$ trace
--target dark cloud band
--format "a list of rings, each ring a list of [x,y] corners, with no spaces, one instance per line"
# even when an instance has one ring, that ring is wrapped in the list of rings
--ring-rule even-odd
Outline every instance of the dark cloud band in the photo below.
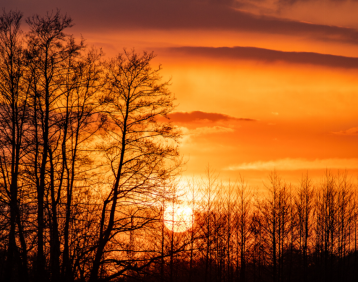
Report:
[[[249,32],[303,36],[323,40],[348,42],[358,44],[358,33],[356,29],[334,26],[314,24],[269,16],[260,16],[235,9],[235,2],[231,0],[118,0],[99,1],[95,0],[55,0],[51,1],[45,0],[3,0],[2,6],[8,9],[17,9],[24,12],[27,16],[36,13],[43,14],[48,11],[58,8],[73,17],[81,32],[90,31],[104,31],[108,32],[137,29],[144,30],[152,29],[163,30],[183,29],[188,30],[204,29],[209,30],[228,30],[240,32]]]
[[[219,113],[211,113],[199,111],[193,111],[191,112],[175,112],[170,114],[169,117],[171,121],[179,123],[205,122],[205,121],[209,122],[230,121],[257,121],[253,119],[243,118],[238,118],[223,114]]]
[[[328,67],[352,69],[358,69],[358,58],[316,53],[308,52],[288,52],[252,47],[220,47],[216,48],[210,47],[175,47],[171,48],[167,48],[163,51],[178,55],[179,56],[199,56],[219,59],[242,60],[255,60],[269,63],[276,62],[284,62],[298,64],[308,64],[324,66]]]

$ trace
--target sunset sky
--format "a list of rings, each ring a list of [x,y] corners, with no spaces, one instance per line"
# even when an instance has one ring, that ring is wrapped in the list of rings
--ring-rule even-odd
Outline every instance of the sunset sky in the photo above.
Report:
[[[89,46],[102,47],[107,56],[114,56],[125,47],[156,52],[157,56],[154,63],[163,65],[163,77],[172,81],[170,90],[176,95],[178,107],[171,116],[172,122],[182,128],[184,135],[180,150],[187,161],[184,176],[203,174],[208,164],[218,172],[222,178],[235,180],[240,173],[250,184],[259,186],[271,170],[276,169],[287,181],[296,182],[304,171],[308,169],[312,176],[321,176],[326,168],[347,169],[350,175],[357,177],[358,165],[358,0],[153,0],[1,0],[2,5],[6,10],[15,9],[22,11],[26,17],[36,13],[43,15],[48,11],[59,9],[73,18],[75,26],[69,31],[78,37],[83,36]]]

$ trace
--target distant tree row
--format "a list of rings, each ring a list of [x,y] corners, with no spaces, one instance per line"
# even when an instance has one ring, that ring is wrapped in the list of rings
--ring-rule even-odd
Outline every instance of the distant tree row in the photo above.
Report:
[[[334,175],[328,170],[320,182],[313,184],[308,175],[304,175],[299,186],[293,186],[284,182],[275,171],[271,173],[265,189],[254,190],[247,186],[243,180],[227,184],[220,183],[216,175],[209,171],[206,178],[199,182],[188,183],[194,195],[187,194],[194,211],[193,228],[184,233],[168,233],[175,239],[168,238],[166,246],[174,245],[188,242],[182,253],[175,256],[174,265],[168,260],[161,263],[168,272],[165,277],[160,277],[155,271],[161,268],[148,269],[148,273],[153,275],[150,280],[178,281],[358,281],[357,225],[358,221],[357,196],[357,186],[344,172]]]
[[[129,270],[140,270],[157,259],[158,254],[149,253],[142,264],[134,263],[130,256],[133,248],[133,233],[160,221],[160,202],[171,195],[169,191],[164,192],[177,173],[180,163],[177,144],[179,134],[170,123],[158,122],[158,117],[166,117],[174,108],[174,98],[167,88],[168,83],[161,82],[160,69],[153,69],[150,64],[154,56],[151,52],[139,55],[133,51],[127,51],[110,60],[104,60],[101,52],[86,47],[83,41],[78,42],[65,31],[72,26],[72,20],[58,11],[43,16],[35,15],[26,19],[26,33],[21,29],[22,13],[16,11],[4,12],[0,18],[0,279],[7,281],[26,280],[48,281],[114,279]],[[129,237],[131,242],[123,240]]]

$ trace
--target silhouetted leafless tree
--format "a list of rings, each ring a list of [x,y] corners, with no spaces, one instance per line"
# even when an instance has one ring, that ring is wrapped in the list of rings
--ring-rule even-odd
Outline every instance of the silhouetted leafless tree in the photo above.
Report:
[[[28,128],[28,112],[29,82],[32,78],[28,75],[24,51],[23,36],[20,27],[20,22],[22,18],[22,13],[10,11],[6,14],[5,10],[0,18],[0,127],[0,149],[1,183],[3,208],[9,209],[10,214],[6,268],[6,280],[15,280],[16,278],[26,280],[28,272],[27,263],[27,249],[24,232],[24,228],[21,222],[19,195],[21,189],[21,175],[22,173],[21,164],[27,152],[27,142],[25,134]],[[16,244],[20,242],[20,247]]]
[[[124,215],[120,216],[123,212],[123,207],[131,205],[151,210],[151,207],[158,203],[156,197],[174,175],[178,166],[178,151],[176,143],[179,133],[168,123],[160,123],[156,120],[161,116],[167,117],[167,115],[174,108],[173,97],[167,88],[168,84],[160,82],[160,68],[154,70],[149,64],[154,57],[153,53],[145,53],[141,56],[132,51],[125,51],[106,65],[106,90],[101,100],[107,119],[105,141],[97,147],[107,161],[109,173],[108,180],[109,185],[103,201],[96,251],[90,279],[97,280],[99,270],[106,246],[110,239],[119,232],[128,230],[129,221]],[[158,219],[159,215],[148,218],[142,218],[139,214],[137,224],[139,228],[151,221]]]

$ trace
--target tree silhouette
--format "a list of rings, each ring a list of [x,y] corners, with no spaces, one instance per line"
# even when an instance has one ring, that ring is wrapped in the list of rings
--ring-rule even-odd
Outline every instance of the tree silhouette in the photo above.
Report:
[[[134,204],[148,207],[148,209],[158,201],[155,197],[173,175],[178,166],[177,160],[178,152],[175,142],[180,134],[168,123],[157,123],[158,116],[166,116],[173,108],[173,97],[167,89],[168,83],[160,83],[159,69],[153,70],[149,64],[155,55],[146,53],[140,56],[133,51],[125,51],[106,65],[106,90],[101,100],[103,111],[107,116],[107,122],[104,128],[105,138],[99,148],[107,161],[111,173],[109,178],[114,180],[110,182],[108,193],[103,202],[99,228],[98,245],[91,273],[91,280],[97,280],[100,264],[106,245],[114,233],[128,230],[128,220],[124,217],[120,220],[115,217],[122,213],[124,205]],[[138,218],[136,226],[140,227],[160,216],[152,218]]]
[[[28,112],[29,82],[31,79],[27,73],[24,52],[21,39],[23,39],[20,27],[20,22],[23,15],[19,12],[10,11],[9,13],[4,13],[0,20],[0,89],[1,93],[0,102],[0,148],[1,154],[0,159],[1,173],[2,200],[5,208],[9,208],[10,216],[7,255],[7,270],[16,270],[21,273],[23,281],[27,279],[27,249],[18,200],[21,187],[20,175],[22,175],[21,164],[27,152],[27,141],[24,135],[28,128]],[[7,272],[5,276],[6,280],[14,280],[13,272]],[[21,242],[21,248],[17,247],[17,242]],[[15,232],[17,227],[18,233]]]

